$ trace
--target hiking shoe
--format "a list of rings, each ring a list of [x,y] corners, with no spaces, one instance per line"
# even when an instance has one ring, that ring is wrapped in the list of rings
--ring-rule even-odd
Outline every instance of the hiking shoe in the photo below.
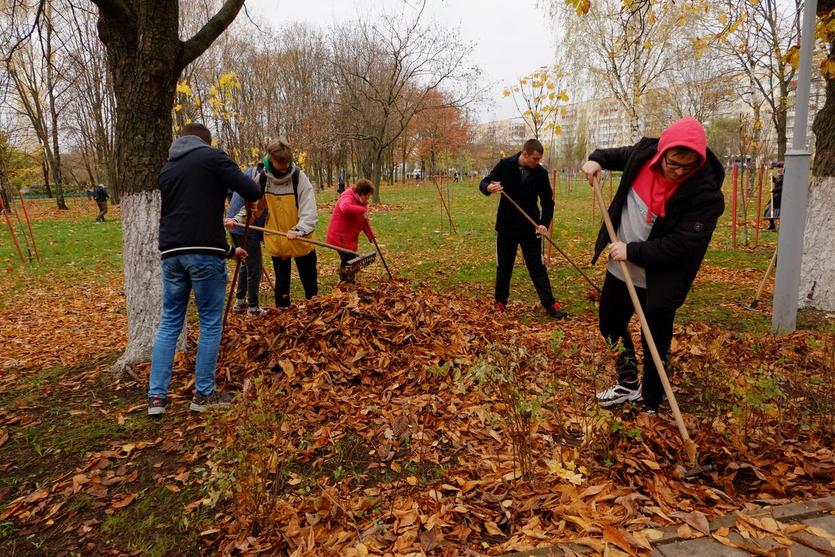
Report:
[[[189,410],[196,412],[203,412],[209,409],[218,408],[227,408],[231,406],[231,402],[234,397],[230,394],[216,391],[209,395],[204,395],[196,392],[189,406]]]
[[[163,415],[166,411],[168,407],[168,401],[166,397],[156,396],[149,397],[148,401],[147,416],[159,416]]]
[[[567,316],[567,314],[561,310],[561,305],[557,302],[555,302],[549,306],[545,306],[545,310],[548,316],[554,319],[559,320],[565,319]]]
[[[267,310],[266,309],[259,306],[252,306],[247,309],[247,311],[248,315],[253,316],[261,316],[266,314]]]
[[[494,305],[494,312],[499,313],[503,313],[506,309],[506,304],[502,302],[498,301],[496,301]]]
[[[237,299],[233,307],[233,312],[237,314],[242,314],[248,309],[248,305],[245,299]]]
[[[629,402],[633,402],[641,400],[641,388],[640,384],[633,389],[617,383],[614,386],[604,391],[597,393],[596,397],[599,403],[603,407],[609,407]]]

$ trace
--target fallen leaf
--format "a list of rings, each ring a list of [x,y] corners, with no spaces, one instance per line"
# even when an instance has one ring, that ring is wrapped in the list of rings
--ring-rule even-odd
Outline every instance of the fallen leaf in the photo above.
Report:
[[[136,497],[137,497],[137,493],[133,493],[126,495],[120,499],[115,501],[111,503],[111,507],[116,509],[125,507],[133,502]]]

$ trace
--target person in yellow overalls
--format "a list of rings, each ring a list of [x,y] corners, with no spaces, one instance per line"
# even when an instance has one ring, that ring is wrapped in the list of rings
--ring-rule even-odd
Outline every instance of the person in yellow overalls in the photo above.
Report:
[[[286,232],[287,237],[271,234],[264,235],[265,252],[271,256],[276,277],[275,304],[278,308],[290,307],[290,292],[291,258],[295,260],[306,298],[309,299],[318,294],[317,257],[314,244],[295,240],[300,237],[313,238],[318,216],[314,189],[308,177],[293,160],[292,149],[285,139],[281,138],[270,143],[263,159],[263,174],[256,176],[256,182],[261,185],[268,212],[265,228]],[[244,210],[234,218],[242,223],[245,215]]]

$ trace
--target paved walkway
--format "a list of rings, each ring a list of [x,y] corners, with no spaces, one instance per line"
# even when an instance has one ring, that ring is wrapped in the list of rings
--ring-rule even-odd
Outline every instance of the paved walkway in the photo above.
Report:
[[[689,526],[671,526],[661,530],[662,535],[653,541],[652,557],[746,557],[753,555],[768,557],[835,557],[835,496],[802,503],[795,503],[761,509],[754,512],[727,515],[711,521],[709,525],[711,537],[704,536]],[[506,557],[558,557],[577,554],[586,556],[595,552],[587,546],[576,544],[571,544],[506,555]],[[688,539],[683,539],[682,534],[686,537],[700,536]]]

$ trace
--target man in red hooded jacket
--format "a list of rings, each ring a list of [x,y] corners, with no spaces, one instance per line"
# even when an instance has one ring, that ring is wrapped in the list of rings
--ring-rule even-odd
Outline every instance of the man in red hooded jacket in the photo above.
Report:
[[[353,251],[358,250],[358,240],[360,231],[364,232],[369,241],[374,241],[374,235],[367,217],[368,203],[370,198],[374,191],[372,183],[366,179],[360,179],[353,186],[342,193],[336,203],[329,224],[326,239],[328,243]],[[354,273],[347,270],[345,265],[355,256],[340,252],[341,263],[340,270],[340,280],[348,282],[354,282]]]
[[[639,381],[635,350],[627,327],[634,311],[618,261],[626,261],[661,359],[667,362],[676,310],[682,305],[700,267],[719,217],[725,209],[721,188],[725,174],[721,162],[707,147],[705,130],[695,118],[685,117],[670,125],[658,139],[644,138],[633,146],[594,150],[582,168],[591,183],[603,169],[623,172],[619,187],[608,210],[619,241],[610,245],[608,266],[599,307],[599,328],[605,339],[614,346],[621,342],[622,346],[616,361],[618,380],[614,386],[596,395],[602,407],[643,400],[647,411],[656,412],[663,398],[663,389],[645,340],[641,339],[645,355],[643,381]],[[592,264],[610,241],[604,225],[599,232]]]

